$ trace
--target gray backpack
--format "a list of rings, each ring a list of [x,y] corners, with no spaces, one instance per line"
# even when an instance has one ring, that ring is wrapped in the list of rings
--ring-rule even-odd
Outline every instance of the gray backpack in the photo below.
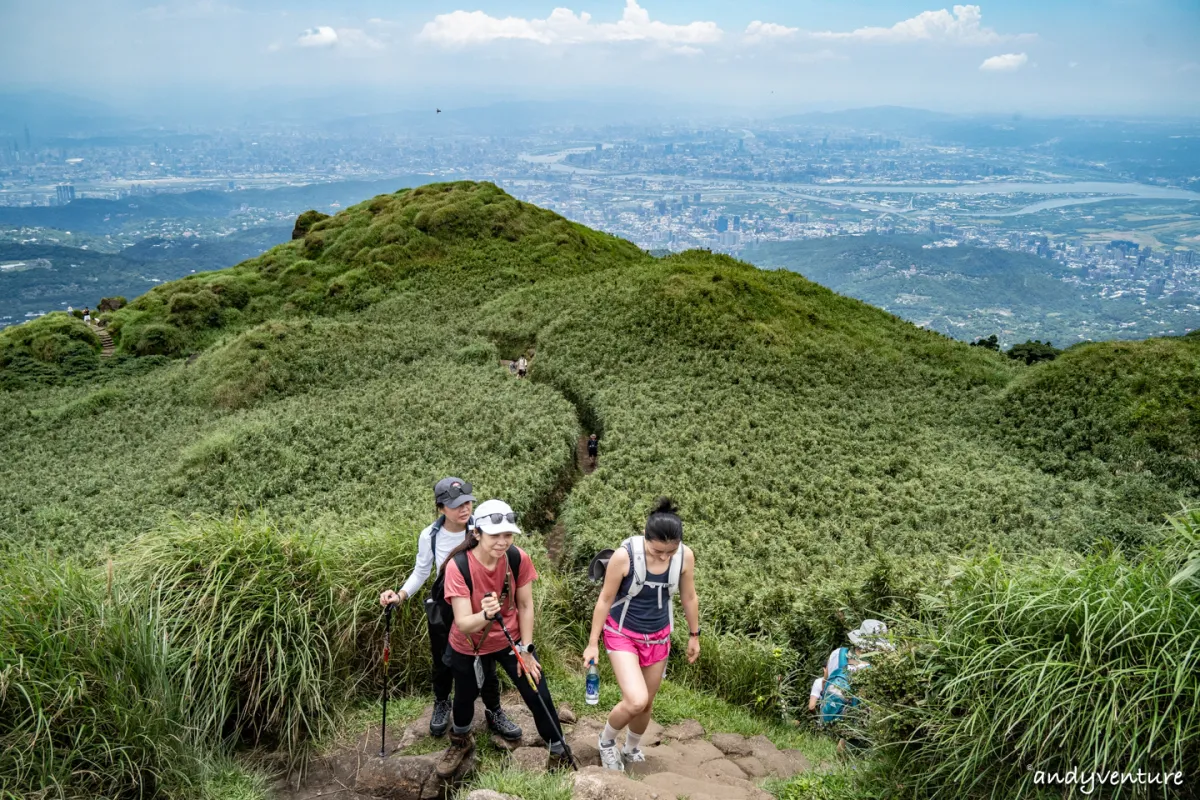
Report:
[[[647,584],[647,574],[644,537],[639,535],[624,540],[621,545],[629,552],[632,569],[632,578],[626,594],[614,601],[609,613],[615,612],[618,605],[622,607],[621,614],[618,620],[618,630],[622,630],[630,598],[636,596],[648,585],[654,588],[661,588],[661,584]],[[670,622],[673,629],[673,603],[670,599],[678,594],[684,556],[683,544],[672,557],[669,566],[667,584]],[[589,567],[589,578],[594,581],[603,581],[608,564],[615,552],[615,549],[606,549],[594,557]]]

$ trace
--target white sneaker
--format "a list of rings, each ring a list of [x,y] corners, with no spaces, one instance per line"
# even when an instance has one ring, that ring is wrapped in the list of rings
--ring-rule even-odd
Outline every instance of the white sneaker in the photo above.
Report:
[[[641,748],[639,747],[629,751],[623,751],[622,754],[625,761],[631,763],[641,763],[646,761],[646,758]]]
[[[624,761],[615,741],[606,746],[602,743],[598,743],[602,765],[604,769],[619,771],[624,771]]]

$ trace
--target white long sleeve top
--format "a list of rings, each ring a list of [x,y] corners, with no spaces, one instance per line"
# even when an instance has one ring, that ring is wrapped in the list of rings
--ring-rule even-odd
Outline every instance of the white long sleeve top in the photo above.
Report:
[[[465,531],[451,532],[444,527],[439,531],[437,538],[437,552],[434,554],[431,542],[431,533],[434,526],[432,523],[419,534],[418,551],[414,567],[401,588],[408,597],[412,597],[421,587],[434,569],[440,570],[442,565],[451,552],[465,540]]]

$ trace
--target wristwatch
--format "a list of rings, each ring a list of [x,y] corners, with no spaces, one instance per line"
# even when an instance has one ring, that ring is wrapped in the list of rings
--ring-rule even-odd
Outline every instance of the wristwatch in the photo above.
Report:
[[[530,646],[522,643],[517,643],[514,648],[519,652],[523,654],[528,654],[530,651]]]
[[[700,636],[700,631],[699,629],[693,632],[689,632],[689,636],[692,638],[699,638]]]

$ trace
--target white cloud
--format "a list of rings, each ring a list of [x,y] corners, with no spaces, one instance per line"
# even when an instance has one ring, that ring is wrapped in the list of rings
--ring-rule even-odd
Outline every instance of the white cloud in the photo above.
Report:
[[[335,29],[329,26],[319,26],[304,31],[296,40],[297,45],[304,48],[319,48],[326,49],[336,47],[340,49],[361,51],[378,50],[383,49],[383,44],[379,41],[366,34],[363,30],[354,28],[345,28]]]
[[[302,47],[316,47],[320,48],[331,47],[337,44],[338,38],[338,34],[332,27],[326,26],[319,26],[319,27],[307,29],[297,38],[297,44]]]
[[[984,60],[978,68],[982,71],[1005,72],[1018,70],[1027,63],[1028,59],[1025,53],[1014,54],[1010,53],[991,57]]]
[[[766,23],[756,20],[748,25],[744,33],[744,39],[748,42],[754,42],[765,40],[788,38],[797,33],[800,29],[775,23]]]
[[[995,43],[1007,38],[988,28],[982,27],[980,5],[954,5],[952,13],[946,9],[925,11],[911,18],[896,23],[890,27],[864,27],[848,32],[812,32],[812,36],[824,39],[876,42],[921,42],[936,41],[969,44]]]
[[[360,29],[352,28],[343,28],[336,31],[338,38],[337,46],[358,50],[383,50],[383,44]]]
[[[672,45],[691,46],[719,41],[724,32],[712,21],[699,21],[677,25],[650,19],[649,12],[640,6],[636,0],[627,0],[622,18],[614,23],[594,23],[588,12],[577,13],[565,8],[555,8],[546,19],[528,19],[515,17],[497,18],[480,11],[469,12],[460,10],[437,16],[423,27],[417,38],[446,47],[462,47],[483,44],[498,40],[525,40],[545,45],[596,42],[647,41]]]

